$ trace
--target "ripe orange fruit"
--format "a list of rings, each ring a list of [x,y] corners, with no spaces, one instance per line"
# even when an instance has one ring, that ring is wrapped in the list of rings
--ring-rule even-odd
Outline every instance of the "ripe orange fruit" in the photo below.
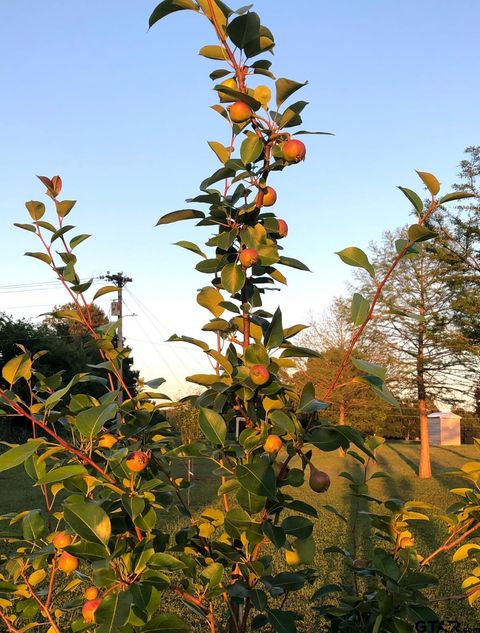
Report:
[[[72,537],[68,534],[66,532],[62,531],[57,533],[52,540],[53,545],[58,549],[62,549],[68,546],[72,543]]]
[[[248,248],[241,251],[239,255],[239,260],[242,266],[248,268],[252,266],[258,262],[259,258],[258,252],[252,248]]]
[[[248,120],[253,116],[253,112],[251,108],[245,103],[238,100],[229,107],[229,111],[231,120],[236,123],[242,123]]]
[[[270,374],[268,370],[265,366],[260,364],[255,365],[251,366],[249,372],[249,376],[253,383],[260,386],[268,382],[269,378],[270,378]]]
[[[63,552],[58,560],[58,568],[62,571],[66,573],[70,573],[74,571],[78,568],[79,563],[78,558],[72,555],[67,552]]]
[[[399,547],[403,549],[409,548],[414,546],[415,542],[413,538],[410,536],[403,536],[399,541]]]
[[[281,238],[286,237],[288,233],[288,226],[286,222],[282,219],[278,219],[278,233]]]
[[[135,451],[130,454],[127,458],[126,464],[128,469],[132,472],[140,472],[144,470],[147,466],[149,462],[149,457],[146,452],[140,451]]]
[[[277,199],[277,195],[275,190],[271,187],[268,186],[263,189],[263,198],[261,204],[259,204],[260,198],[257,194],[257,199],[256,206],[263,206],[268,207],[274,205]]]
[[[297,139],[290,139],[284,143],[282,147],[282,153],[284,158],[286,162],[291,163],[296,163],[300,161],[305,159],[306,153],[306,148],[303,142],[302,142]]]
[[[281,439],[278,435],[273,434],[268,436],[263,446],[265,452],[271,454],[276,453],[283,447],[283,443]]]
[[[93,586],[91,586],[86,589],[84,593],[84,596],[88,602],[96,599],[98,596],[99,591],[98,591],[97,587]]]
[[[85,603],[82,608],[82,614],[83,618],[86,623],[95,623],[95,612],[101,603],[103,599],[99,598],[98,599],[90,600]]]
[[[103,435],[102,435],[98,443],[99,448],[100,447],[109,449],[113,447],[117,442],[118,441],[113,435],[109,434],[105,434]]]

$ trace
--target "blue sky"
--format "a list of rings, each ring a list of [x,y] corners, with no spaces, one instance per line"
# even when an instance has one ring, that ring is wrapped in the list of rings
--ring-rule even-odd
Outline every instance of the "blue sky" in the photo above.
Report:
[[[187,12],[176,13],[147,31],[147,18],[156,3],[144,0],[85,0],[81,2],[18,0],[0,3],[0,70],[4,92],[0,104],[0,145],[4,154],[0,174],[0,223],[4,264],[0,270],[0,308],[16,316],[34,317],[66,299],[54,286],[5,288],[11,285],[51,281],[50,272],[41,263],[21,256],[24,251],[36,249],[32,236],[12,227],[13,222],[26,221],[25,199],[39,199],[44,191],[34,174],[62,175],[65,197],[79,200],[70,218],[80,231],[95,235],[78,249],[82,278],[120,269],[135,279],[126,295],[127,311],[125,333],[134,350],[136,364],[147,377],[166,375],[171,393],[182,389],[182,377],[209,367],[198,352],[162,342],[173,332],[196,335],[208,316],[195,302],[195,290],[208,283],[208,276],[192,271],[197,257],[171,245],[182,238],[203,243],[210,233],[188,223],[152,228],[160,214],[183,207],[185,199],[196,194],[200,181],[220,165],[205,141],[229,142],[225,121],[208,107],[216,101],[208,73],[219,64],[196,55],[201,46],[215,41],[207,21]],[[310,102],[304,116],[305,128],[335,132],[335,137],[307,137],[307,161],[272,177],[278,196],[276,210],[290,225],[286,254],[302,259],[312,268],[312,275],[287,269],[290,286],[281,293],[269,294],[267,309],[281,302],[288,322],[304,322],[310,311],[318,314],[335,294],[342,293],[351,272],[333,253],[350,244],[365,248],[385,230],[406,222],[410,206],[395,186],[401,184],[421,191],[413,169],[435,172],[446,188],[454,181],[465,146],[479,143],[478,29],[480,5],[476,0],[318,1],[259,0],[254,6],[277,39],[273,67],[274,74],[310,83],[298,96]]]

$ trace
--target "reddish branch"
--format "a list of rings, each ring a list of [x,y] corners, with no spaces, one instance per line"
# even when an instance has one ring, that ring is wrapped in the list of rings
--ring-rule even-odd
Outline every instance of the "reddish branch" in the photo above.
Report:
[[[10,622],[6,616],[2,609],[0,609],[0,618],[4,623],[7,628],[8,633],[20,633],[19,629],[15,628]]]
[[[88,320],[86,317],[78,301],[77,297],[72,291],[61,274],[59,273],[54,261],[52,250],[43,237],[41,230],[37,221],[37,234],[43,245],[51,261],[50,267],[57,276],[61,283],[67,291],[71,298],[77,309],[77,312],[82,322],[89,332],[92,337],[95,341],[99,340],[99,336],[95,331],[91,323],[91,317],[90,310],[87,308]],[[131,400],[132,395],[125,383],[121,374],[113,362],[103,350],[100,351],[101,356],[106,360],[111,363],[112,369],[118,379],[120,384]],[[83,302],[86,306],[86,301],[82,293],[80,293]],[[111,389],[113,389],[113,381],[110,380]]]
[[[422,567],[430,563],[432,559],[442,552],[448,551],[452,549],[458,545],[468,536],[480,528],[480,521],[479,521],[453,541],[449,542],[450,538],[442,545],[435,550],[432,554],[422,560],[421,565]]]
[[[384,287],[399,263],[408,250],[415,242],[415,240],[409,240],[403,247],[393,261],[381,282],[377,283],[377,289],[374,295],[370,308],[364,321],[352,336],[350,344],[341,364],[328,388],[323,395],[322,399],[327,400],[329,396],[336,387],[339,380],[342,374],[349,362],[356,344],[362,335],[367,325],[373,317],[375,308],[379,300]],[[422,218],[419,219],[418,224],[423,226],[432,214],[438,207],[438,202],[433,198],[431,202]]]
[[[42,612],[47,619],[55,633],[61,633],[58,627],[53,619],[51,615],[48,607],[39,599],[28,580],[25,573],[22,570],[21,575],[27,587],[32,598],[36,601],[40,608]]]
[[[48,434],[66,450],[76,456],[82,461],[88,464],[98,472],[111,483],[115,483],[115,480],[103,469],[84,453],[76,449],[69,444],[45,424],[37,419],[29,412],[24,410],[20,405],[9,398],[3,389],[0,389],[0,396],[17,414],[30,420],[34,424]]]

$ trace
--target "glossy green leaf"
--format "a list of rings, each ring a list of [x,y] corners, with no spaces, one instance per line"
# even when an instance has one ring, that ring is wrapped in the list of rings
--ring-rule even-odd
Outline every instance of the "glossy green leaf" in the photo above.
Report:
[[[291,80],[284,78],[279,78],[276,82],[276,102],[277,108],[293,94],[298,90],[308,84],[308,82],[301,83]]]
[[[318,427],[313,429],[308,438],[308,441],[321,450],[328,452],[335,450],[341,447],[345,449],[348,448],[348,441],[335,430],[331,428],[322,427]]]
[[[352,358],[352,364],[358,369],[363,372],[376,376],[382,380],[385,380],[386,374],[386,369],[382,366],[360,359]]]
[[[81,501],[76,501],[73,503],[66,503],[64,506],[64,517],[66,522],[79,536],[85,540],[93,543],[98,542],[107,546],[111,533],[111,525],[109,517],[106,513],[98,504]]]
[[[412,224],[408,229],[408,235],[409,241],[420,242],[432,239],[436,237],[437,233],[433,231],[422,225],[416,224]]]
[[[259,38],[260,34],[260,17],[254,12],[248,12],[248,13],[241,15],[230,22],[227,27],[227,33],[234,45],[243,50],[248,43]]]
[[[43,536],[46,531],[46,525],[40,509],[35,509],[28,512],[22,519],[22,531],[24,540],[35,541]]]
[[[25,462],[30,456],[34,454],[41,445],[45,443],[45,439],[34,439],[28,441],[24,444],[11,448],[0,455],[0,472],[2,472],[15,467]]]
[[[37,259],[41,261],[50,265],[52,261],[48,254],[40,252],[25,252],[24,255],[27,256]]]
[[[375,271],[368,258],[364,251],[356,247],[348,247],[336,253],[341,258],[343,262],[351,266],[358,267],[365,269],[370,275],[373,279],[375,276]]]
[[[90,408],[80,412],[76,417],[75,424],[80,433],[85,437],[91,438],[98,434],[106,422],[114,418],[118,409],[118,405],[115,403],[108,403]]]
[[[92,235],[88,234],[81,234],[77,236],[76,236],[70,240],[70,247],[72,250],[81,243],[86,240]]]
[[[76,200],[64,200],[62,201],[58,201],[56,204],[56,209],[58,216],[63,218],[67,216],[76,204]]]
[[[354,326],[358,326],[362,324],[365,320],[368,314],[370,307],[369,301],[365,299],[362,295],[358,293],[354,293],[352,300],[351,309],[351,316]]]
[[[206,352],[209,348],[209,345],[205,342],[191,337],[185,336],[181,336],[174,334],[166,341],[171,342],[184,342],[192,344],[199,347]]]
[[[132,594],[128,591],[118,591],[117,593],[113,593],[103,598],[95,613],[95,620],[101,625],[95,630],[99,633],[116,633],[127,621],[129,617],[132,600]]]
[[[183,209],[166,214],[160,218],[155,226],[167,224],[188,219],[203,218],[206,216],[202,211],[191,209]]]
[[[266,613],[269,622],[273,629],[277,633],[296,633],[297,629],[294,615],[290,612],[283,609],[268,609]]]
[[[217,91],[225,94],[229,97],[237,101],[241,101],[245,103],[251,107],[255,111],[259,110],[261,106],[261,103],[251,96],[238,90],[233,89],[227,86],[221,84],[217,84],[213,89]]]
[[[249,163],[254,162],[260,157],[263,151],[264,147],[263,143],[256,134],[249,134],[244,140],[241,145],[240,151],[240,155],[243,163],[246,165]]]
[[[176,245],[180,247],[190,251],[201,256],[202,257],[206,259],[206,256],[196,244],[192,242],[183,240],[175,243],[173,244]]]
[[[187,633],[191,630],[190,626],[186,623],[176,614],[165,614],[165,613],[154,617],[148,624],[146,624],[142,629],[143,633]]]
[[[416,210],[419,215],[423,212],[423,203],[420,197],[413,191],[407,188],[406,188],[400,186],[398,187],[407,198],[412,204]]]
[[[439,204],[443,204],[452,201],[469,198],[475,197],[476,196],[472,193],[466,192],[462,192],[458,191],[460,192],[453,192],[444,196],[439,200]]]
[[[300,516],[293,515],[284,519],[281,526],[283,530],[286,534],[302,540],[306,539],[312,534],[313,530],[313,523],[308,519],[304,517]]]
[[[212,444],[217,445],[223,445],[225,441],[227,433],[227,426],[221,415],[211,409],[201,407],[199,414],[199,426],[203,433]]]
[[[209,141],[208,144],[214,152],[222,164],[225,164],[230,158],[230,153],[229,149],[222,144],[218,142],[214,141]]]
[[[294,268],[300,270],[311,272],[309,268],[302,262],[294,258],[289,257],[281,256],[278,262],[280,264]]]
[[[282,318],[282,314],[280,308],[277,308],[268,327],[264,337],[266,349],[271,349],[280,346],[283,342],[284,333],[283,329]]]
[[[199,51],[199,55],[200,55],[209,59],[218,60],[227,60],[227,55],[225,50],[222,46],[216,45],[207,45],[202,47]]]
[[[296,434],[296,427],[294,421],[285,412],[278,410],[272,410],[269,415],[269,418],[274,424],[293,436],[297,435]]]
[[[30,215],[33,220],[37,221],[41,219],[45,213],[46,209],[44,203],[37,201],[31,201],[24,203]]]
[[[162,18],[174,12],[181,10],[198,10],[197,5],[191,0],[164,0],[156,6],[149,18],[149,27],[151,27]]]
[[[244,356],[244,364],[248,367],[254,365],[259,364],[267,366],[270,364],[270,359],[268,354],[264,346],[260,344],[256,343],[250,345],[245,349]]]
[[[14,227],[15,226],[24,230],[35,233],[36,232],[36,228],[35,226],[31,224],[21,223],[14,223]]]
[[[245,273],[240,266],[233,262],[228,264],[222,269],[221,276],[222,285],[229,293],[234,294],[243,288],[246,278]]]
[[[44,484],[50,484],[56,482],[60,482],[65,480],[71,477],[79,475],[85,475],[89,474],[85,467],[78,465],[67,465],[58,467],[51,470],[44,476],[37,481],[37,485]]]
[[[274,472],[270,464],[263,461],[258,461],[250,464],[238,465],[236,468],[236,476],[242,487],[258,496],[263,496],[272,499],[276,498],[276,480]]]

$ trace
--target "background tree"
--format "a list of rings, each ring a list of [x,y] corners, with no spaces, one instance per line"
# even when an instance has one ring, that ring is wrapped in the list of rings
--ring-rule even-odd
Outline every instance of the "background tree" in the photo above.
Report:
[[[432,227],[438,232],[439,237],[434,246],[437,257],[448,264],[447,275],[448,285],[451,291],[451,309],[453,313],[454,323],[458,330],[458,336],[463,339],[463,344],[471,349],[472,353],[478,355],[480,350],[480,146],[469,146],[465,151],[468,157],[460,162],[459,182],[453,185],[454,190],[469,192],[472,197],[453,208],[443,208],[436,218],[432,218]],[[480,393],[480,381],[478,381],[477,393]],[[478,395],[474,399],[478,403]]]
[[[426,478],[431,476],[429,449],[427,412],[435,400],[454,405],[472,396],[473,390],[473,378],[476,366],[475,360],[458,335],[454,314],[452,310],[453,292],[448,279],[449,263],[435,256],[435,252],[418,242],[408,256],[402,259],[390,284],[381,294],[379,314],[372,327],[382,335],[395,357],[397,390],[402,399],[417,401],[420,426],[421,454],[419,469],[419,477]],[[385,233],[382,243],[371,245],[373,264],[377,270],[387,271],[394,249],[402,248],[405,230],[394,233]],[[366,282],[362,281],[360,285],[364,294]]]
[[[301,335],[302,345],[318,351],[321,357],[306,359],[293,377],[294,382],[301,387],[309,382],[314,383],[317,393],[323,393],[333,380],[336,371],[347,351],[351,329],[350,300],[343,297],[335,297],[331,304],[319,318],[312,318],[309,328]],[[380,434],[383,430],[387,414],[391,406],[379,399],[364,383],[357,380],[362,373],[351,364],[346,369],[342,377],[342,385],[334,391],[329,399],[331,406],[324,415],[341,425],[348,424],[363,432]],[[379,333],[372,331],[377,339],[376,344],[369,332],[357,349],[356,357],[372,362],[380,362]],[[385,355],[380,360],[385,363]]]

